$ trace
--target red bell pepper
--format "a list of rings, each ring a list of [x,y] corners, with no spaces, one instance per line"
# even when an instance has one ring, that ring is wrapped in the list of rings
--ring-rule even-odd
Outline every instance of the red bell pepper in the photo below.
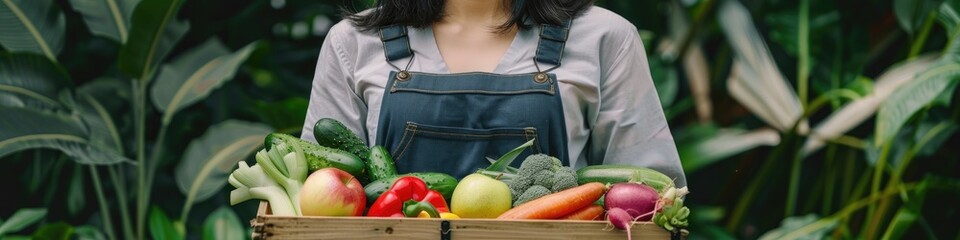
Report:
[[[435,190],[429,190],[424,182],[420,179],[414,176],[405,176],[397,179],[390,189],[381,195],[373,204],[369,209],[367,216],[386,217],[415,217],[422,211],[427,211],[433,217],[438,217],[438,212],[449,212],[447,205],[441,194]]]

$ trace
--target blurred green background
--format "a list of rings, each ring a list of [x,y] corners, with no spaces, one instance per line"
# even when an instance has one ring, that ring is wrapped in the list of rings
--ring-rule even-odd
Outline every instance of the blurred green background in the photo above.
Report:
[[[959,239],[960,164],[958,160],[960,105],[954,97],[960,76],[960,1],[922,0],[737,0],[600,0],[596,2],[634,22],[644,40],[658,92],[680,152],[691,192],[686,201],[691,210],[690,239],[890,238]],[[0,182],[9,199],[0,208],[0,237],[53,239],[210,238],[250,238],[248,220],[255,216],[256,201],[230,206],[226,177],[239,160],[260,148],[260,140],[268,132],[300,132],[319,49],[329,27],[339,21],[341,8],[363,9],[371,1],[282,0],[1,0],[0,13],[0,161],[5,167]]]

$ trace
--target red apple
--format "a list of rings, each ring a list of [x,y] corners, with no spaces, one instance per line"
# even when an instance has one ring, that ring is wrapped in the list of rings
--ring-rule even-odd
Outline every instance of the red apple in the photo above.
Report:
[[[355,177],[345,171],[335,168],[324,168],[314,172],[308,176],[300,191],[300,204],[302,215],[307,216],[361,216],[364,211],[366,203],[366,197],[363,187]]]

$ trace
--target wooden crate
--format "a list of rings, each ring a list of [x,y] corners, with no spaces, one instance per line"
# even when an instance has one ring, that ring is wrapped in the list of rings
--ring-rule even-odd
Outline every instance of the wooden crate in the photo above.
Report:
[[[253,239],[454,239],[458,240],[469,239],[616,239],[627,239],[626,231],[614,229],[604,221],[516,220],[474,219],[448,219],[362,217],[288,217],[271,215],[268,203],[263,201],[260,205],[255,219],[251,220],[253,231]],[[639,223],[632,226],[632,239],[686,239],[687,234],[685,230],[675,235],[651,223]]]

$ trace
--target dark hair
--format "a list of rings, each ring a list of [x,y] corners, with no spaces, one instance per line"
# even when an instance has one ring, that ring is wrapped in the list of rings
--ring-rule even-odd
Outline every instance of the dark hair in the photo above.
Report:
[[[419,28],[427,27],[444,18],[443,11],[445,0],[378,0],[373,9],[370,13],[358,14],[354,11],[344,10],[345,18],[350,19],[354,25],[363,30],[370,30],[385,26],[397,24],[411,26]],[[559,24],[566,20],[574,18],[593,4],[593,0],[502,0],[506,3],[513,2],[512,13],[508,20],[497,28],[501,31],[506,31],[513,27],[524,29],[528,28],[527,21],[531,21],[536,24]]]

